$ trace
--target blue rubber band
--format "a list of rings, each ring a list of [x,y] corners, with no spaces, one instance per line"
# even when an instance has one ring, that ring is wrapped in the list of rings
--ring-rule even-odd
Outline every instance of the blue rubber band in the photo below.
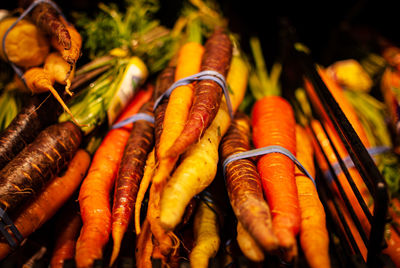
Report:
[[[9,60],[5,48],[5,42],[6,38],[9,33],[17,24],[19,22],[35,7],[39,4],[42,3],[49,3],[65,20],[65,16],[54,2],[50,0],[34,0],[28,7],[6,31],[2,39],[2,46],[3,54],[5,55],[6,59],[13,69],[14,71],[23,82],[26,86],[26,82],[23,76],[24,73],[22,69]]]
[[[173,90],[179,86],[188,85],[194,81],[205,80],[211,80],[215,82],[222,88],[226,101],[229,113],[232,119],[233,117],[233,110],[231,102],[229,95],[228,88],[227,84],[223,75],[215,71],[211,70],[206,70],[190,76],[181,79],[173,83],[162,95],[158,97],[154,104],[153,109],[155,110],[161,101],[165,98],[169,97]]]
[[[1,233],[4,237],[11,248],[14,249],[23,241],[23,237],[12,221],[9,217],[7,213],[1,207],[0,209],[0,231]],[[11,231],[14,236],[14,238],[7,230],[7,229]]]
[[[386,146],[376,146],[378,147],[374,147],[367,149],[368,153],[372,156],[381,154],[391,150],[391,148]],[[354,167],[354,163],[351,158],[352,157],[348,156],[342,159],[342,160],[346,167],[349,168]],[[336,175],[340,174],[342,171],[340,164],[337,162],[332,165],[332,168],[335,174]],[[324,171],[324,175],[328,181],[328,182],[332,182],[333,180],[333,176],[331,172],[331,170]]]
[[[224,162],[223,163],[223,172],[225,175],[227,163],[228,164],[233,161],[242,159],[247,158],[273,153],[280,153],[286,156],[293,161],[296,165],[313,183],[316,186],[315,180],[314,179],[311,175],[298,160],[290,151],[283,147],[278,145],[271,145],[273,146],[269,146],[251,150],[244,152],[233,154],[226,158]]]
[[[141,120],[144,120],[154,124],[154,117],[148,114],[144,113],[138,113],[136,114],[131,116],[115,124],[111,127],[113,129],[120,128],[127,125],[128,124]]]

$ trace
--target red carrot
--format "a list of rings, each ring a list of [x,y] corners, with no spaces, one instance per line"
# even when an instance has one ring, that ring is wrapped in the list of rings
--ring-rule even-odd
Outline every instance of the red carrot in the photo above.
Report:
[[[89,267],[93,264],[94,260],[102,258],[103,248],[110,238],[111,226],[110,192],[113,186],[114,182],[127,140],[132,126],[129,125],[121,128],[110,130],[95,153],[92,163],[89,169],[88,173],[83,182],[79,194],[79,201],[83,224],[77,243],[75,260],[76,259],[77,267]],[[151,98],[152,92],[152,88],[146,91],[139,91],[135,98],[134,98],[120,117],[119,121],[124,119],[138,112],[141,106]]]
[[[222,89],[215,81],[209,80],[202,80],[195,84],[194,91],[194,96],[193,103],[183,130],[182,132],[166,154],[171,157],[176,157],[183,153],[190,145],[198,141],[215,117],[219,109],[222,95]],[[223,29],[216,29],[212,35],[205,44],[205,51],[202,58],[201,71],[215,71],[226,77],[229,68],[232,55],[232,43],[229,37]]]
[[[133,127],[126,145],[119,168],[115,186],[114,197],[112,212],[112,226],[113,248],[110,263],[111,267],[118,255],[123,236],[126,231],[131,220],[140,182],[142,178],[145,164],[148,154],[152,150],[154,142],[153,134],[154,130],[154,123],[142,120],[134,123]],[[153,116],[153,102],[151,101],[144,104],[139,111]]]
[[[26,147],[11,161],[0,171],[0,203],[3,209],[12,212],[23,203],[34,196],[38,192],[56,175],[65,167],[75,154],[81,142],[81,132],[79,128],[71,122],[65,122],[52,125],[48,127],[40,133],[34,141]]]
[[[50,35],[55,37],[58,43],[65,49],[71,49],[71,38],[67,29],[64,23],[60,19],[58,12],[50,3],[43,2],[36,5],[30,13],[30,17],[35,24],[41,29]],[[35,1],[31,0],[19,0],[19,6],[25,9]]]
[[[255,164],[251,159],[240,159],[226,165],[226,184],[229,197],[233,210],[242,227],[251,235],[264,250],[271,252],[278,248],[278,240],[272,230],[272,218],[269,206],[265,200],[263,194],[260,177]],[[235,118],[222,140],[220,148],[221,161],[234,154],[250,150],[250,141],[251,137],[250,120],[246,114],[236,112]]]

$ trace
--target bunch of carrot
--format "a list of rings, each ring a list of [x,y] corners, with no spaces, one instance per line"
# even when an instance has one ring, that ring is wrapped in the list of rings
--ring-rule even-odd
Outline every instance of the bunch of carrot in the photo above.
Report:
[[[36,4],[32,10],[27,14],[29,18],[23,18],[17,23],[18,18],[14,17],[8,18],[6,22],[2,22],[2,27],[5,31],[1,31],[1,39],[5,40],[2,54],[4,59],[22,68],[20,76],[16,79],[22,79],[20,88],[30,91],[34,94],[46,92],[51,92],[64,109],[73,118],[72,114],[57,90],[55,84],[65,85],[65,90],[68,94],[72,95],[69,89],[73,78],[76,64],[81,54],[82,39],[80,34],[72,23],[66,21],[50,3],[42,2]],[[22,48],[12,45],[19,42],[19,47],[28,44],[37,44],[38,50],[34,53],[35,46],[25,48],[22,54],[17,50]],[[29,8],[33,1],[21,1],[21,8],[24,10]],[[29,29],[26,27],[32,27],[36,30],[37,34],[23,34]],[[28,55],[31,52],[32,56]]]
[[[361,237],[363,232],[368,236],[370,232],[371,226],[366,214],[373,213],[373,207],[372,196],[358,170],[354,167],[348,167],[347,172],[340,170],[337,174],[333,175],[335,179],[331,183],[332,188],[339,198],[340,202],[345,202],[346,198],[350,203],[352,208],[346,208],[345,203],[340,203],[341,208],[344,212],[347,224],[351,227],[351,233],[356,239],[357,246],[365,260],[367,255],[367,247]],[[324,110],[316,98],[315,91],[310,82],[306,80],[305,87],[309,97],[316,109],[321,115],[322,121],[312,120],[309,125],[310,129],[315,133],[314,147],[318,164],[324,172],[329,172],[329,164],[333,165],[338,162],[335,150],[342,159],[348,156],[346,148]],[[374,120],[366,111],[362,112],[362,117],[358,114],[363,107],[359,106],[363,98],[362,96],[357,97],[358,100],[351,99],[349,94],[345,95],[345,90],[321,66],[318,71],[325,84],[337,102],[362,142],[367,149],[377,146],[390,146],[390,139],[385,138],[381,139],[375,137],[383,137],[371,133],[368,122]],[[386,229],[385,239],[388,245],[386,249],[383,249],[383,253],[389,255],[395,264],[398,265],[398,235],[393,224],[389,223]],[[356,224],[350,216],[352,213],[356,216],[362,227],[361,233],[355,228]],[[367,206],[369,211],[365,212],[361,205],[362,201]],[[355,193],[358,191],[361,195],[363,200],[358,200]],[[350,183],[346,176],[351,176],[355,189]],[[374,117],[379,116],[374,113]],[[379,125],[374,125],[375,129]],[[385,144],[381,141],[389,142]]]

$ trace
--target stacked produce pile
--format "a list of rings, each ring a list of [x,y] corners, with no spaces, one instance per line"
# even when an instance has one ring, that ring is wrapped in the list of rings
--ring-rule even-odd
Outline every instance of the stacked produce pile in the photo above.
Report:
[[[50,267],[179,267],[186,265],[198,267],[242,265],[248,267],[276,267],[280,265],[297,265],[302,259],[307,267],[332,267],[330,249],[332,245],[327,227],[325,208],[319,197],[316,166],[326,171],[326,164],[310,132],[320,133],[317,138],[325,139],[320,125],[329,123],[314,120],[305,92],[311,97],[311,102],[318,105],[318,98],[313,99],[312,85],[305,79],[304,90],[300,89],[288,100],[281,87],[282,63],[277,61],[268,72],[260,41],[256,36],[249,41],[250,52],[244,51],[241,37],[229,28],[229,21],[214,2],[194,0],[185,2],[171,29],[155,18],[160,4],[155,0],[126,0],[122,8],[115,4],[100,3],[93,14],[73,13],[69,23],[54,3],[47,1],[21,1],[19,9],[0,21],[0,34],[5,42],[0,46],[4,67],[0,103],[5,103],[0,108],[0,209],[10,217],[18,232],[7,229],[12,241],[8,241],[5,235],[0,241],[0,257],[3,264],[15,262],[18,266],[32,267],[41,262]],[[349,69],[359,67],[358,74],[350,77],[340,75],[345,62],[319,69],[320,74],[350,121],[366,148],[383,146],[392,148],[391,138],[385,123],[385,106],[367,93],[373,82],[354,61]],[[391,149],[376,160],[390,187],[394,213],[399,189],[397,156]],[[396,215],[391,213],[393,220],[388,226],[387,248],[383,251],[395,261],[398,257],[395,225]],[[323,147],[333,164],[337,161],[328,141],[319,140]],[[366,201],[371,197],[360,177],[356,184]],[[16,48],[15,42],[23,46],[25,38],[39,50]],[[36,239],[47,241],[27,253],[27,248]],[[337,139],[335,145],[345,158],[346,151]],[[357,169],[351,168],[352,176],[357,179]],[[300,103],[301,111],[292,103]],[[363,228],[370,228],[365,219]],[[28,87],[29,94],[20,92]],[[359,217],[365,216],[359,208]],[[49,228],[55,232],[49,235]]]

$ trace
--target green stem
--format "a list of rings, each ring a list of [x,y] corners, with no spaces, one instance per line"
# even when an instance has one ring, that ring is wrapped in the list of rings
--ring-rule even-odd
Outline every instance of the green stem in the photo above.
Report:
[[[253,91],[259,91],[260,94],[255,94],[258,96],[281,96],[281,91],[279,86],[278,79],[280,75],[281,69],[281,65],[274,65],[273,75],[273,77],[268,75],[267,67],[266,67],[264,55],[263,56],[260,40],[256,37],[250,37],[250,45],[254,60],[255,64],[255,71],[259,80],[260,88],[253,89]]]
[[[197,17],[190,19],[187,26],[187,42],[195,42],[201,44],[202,44],[202,35],[201,22],[199,18]]]

